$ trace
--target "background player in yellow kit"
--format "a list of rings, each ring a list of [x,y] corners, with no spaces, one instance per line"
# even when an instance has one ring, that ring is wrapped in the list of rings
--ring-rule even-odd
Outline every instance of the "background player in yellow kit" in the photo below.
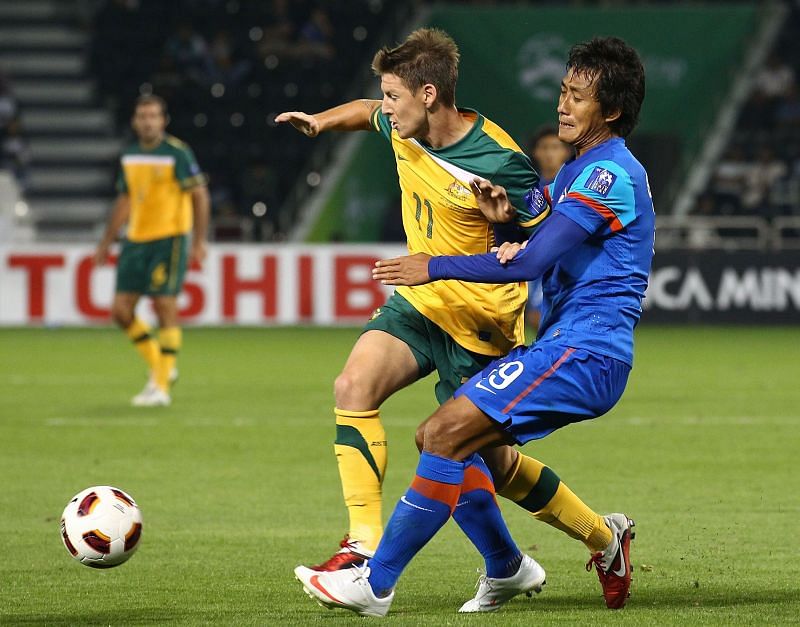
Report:
[[[170,385],[177,376],[176,357],[182,342],[181,329],[178,325],[177,298],[181,290],[186,269],[189,234],[193,231],[188,261],[202,263],[206,254],[206,235],[209,211],[209,197],[206,181],[189,146],[164,132],[168,121],[166,104],[159,96],[148,95],[137,98],[131,124],[138,139],[123,151],[117,186],[118,194],[103,237],[95,252],[95,262],[100,265],[107,261],[109,249],[122,226],[127,223],[127,232],[117,264],[116,291],[112,306],[112,317],[134,343],[151,370],[145,389],[131,400],[135,406],[170,405]],[[159,325],[157,338],[148,324],[134,314],[136,306],[143,294],[152,298]]]
[[[373,71],[380,77],[383,100],[356,100],[314,115],[289,111],[276,116],[276,122],[287,122],[311,138],[324,131],[376,130],[392,143],[402,195],[402,217],[410,254],[422,252],[432,255],[487,253],[494,244],[492,223],[517,222],[522,228],[533,228],[551,211],[541,193],[528,203],[523,198],[539,181],[526,155],[504,130],[474,110],[455,107],[459,53],[456,45],[446,33],[435,29],[415,30],[399,47],[379,50],[373,61]],[[394,393],[437,369],[436,397],[441,404],[463,383],[492,359],[524,343],[522,315],[526,298],[525,283],[498,285],[448,281],[398,289],[365,326],[335,384],[337,434],[335,450],[351,527],[337,553],[313,569],[330,571],[351,567],[371,556],[382,534],[381,487],[386,467],[387,440],[379,415],[380,404]],[[607,545],[612,535],[602,518],[585,506],[547,466],[519,453],[510,476],[495,477],[495,484],[508,490],[506,495],[541,519],[586,542],[596,552]],[[505,188],[513,208],[508,212],[481,212],[476,195],[493,193],[487,179]],[[495,454],[514,455],[510,447]],[[497,461],[485,458],[491,468]]]

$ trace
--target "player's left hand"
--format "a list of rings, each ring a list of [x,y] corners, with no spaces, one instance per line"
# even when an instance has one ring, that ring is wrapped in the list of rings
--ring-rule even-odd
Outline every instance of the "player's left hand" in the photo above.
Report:
[[[372,271],[373,279],[379,281],[385,285],[403,285],[407,286],[425,284],[431,281],[428,271],[428,264],[431,256],[424,253],[418,253],[413,255],[377,261]]]
[[[528,242],[526,241],[522,243],[510,242],[505,242],[498,247],[493,247],[490,251],[496,253],[497,258],[502,265],[504,265],[513,259],[521,250],[525,248]]]
[[[511,221],[516,214],[516,210],[509,201],[506,189],[500,185],[493,185],[488,179],[474,179],[471,184],[472,190],[475,196],[480,210],[489,222],[496,223],[506,223]]]
[[[195,263],[201,266],[206,258],[207,254],[207,246],[205,241],[196,241],[192,243],[189,260],[190,265]]]

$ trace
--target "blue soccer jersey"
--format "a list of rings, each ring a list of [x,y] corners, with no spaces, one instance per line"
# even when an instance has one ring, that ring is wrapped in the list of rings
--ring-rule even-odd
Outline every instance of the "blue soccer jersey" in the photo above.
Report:
[[[632,364],[633,354],[633,330],[640,317],[653,253],[655,214],[645,170],[627,148],[623,138],[612,138],[564,164],[552,184],[543,189],[543,195],[553,208],[553,216],[531,237],[525,250],[507,264],[501,265],[492,254],[467,257],[434,257],[428,266],[431,278],[449,278],[485,282],[533,280],[542,275],[543,289],[542,317],[536,345],[552,342],[575,348],[582,348]],[[541,203],[542,192],[534,190],[528,202]],[[571,225],[571,231],[563,229],[563,225]]]
[[[653,254],[655,215],[646,172],[627,148],[623,138],[612,138],[564,165],[551,185],[545,188],[545,196],[553,199],[554,211],[561,213],[591,233],[584,242],[563,256],[543,277],[543,318],[536,341],[543,342],[559,339],[567,345],[584,348],[633,364],[633,330],[640,317]]]
[[[463,385],[454,396],[465,395],[520,444],[542,437],[565,425],[605,414],[620,398],[625,387],[633,357],[633,330],[639,320],[653,253],[654,233],[654,212],[645,170],[626,148],[623,138],[612,138],[564,165],[552,184],[541,190],[531,190],[527,203],[550,202],[554,212],[530,238],[525,249],[504,266],[492,254],[463,257],[433,257],[427,268],[431,279],[456,279],[495,283],[543,278],[543,317],[536,342],[531,347],[520,347],[489,365]]]

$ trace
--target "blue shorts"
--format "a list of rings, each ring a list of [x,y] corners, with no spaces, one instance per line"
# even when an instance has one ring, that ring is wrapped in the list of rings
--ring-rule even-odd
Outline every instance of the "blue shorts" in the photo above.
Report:
[[[571,423],[601,416],[612,408],[620,398],[627,382],[630,366],[624,362],[588,351],[555,344],[543,344],[529,347],[516,347],[507,356],[495,360],[458,389],[454,397],[465,395],[519,444],[545,437],[557,429]]]

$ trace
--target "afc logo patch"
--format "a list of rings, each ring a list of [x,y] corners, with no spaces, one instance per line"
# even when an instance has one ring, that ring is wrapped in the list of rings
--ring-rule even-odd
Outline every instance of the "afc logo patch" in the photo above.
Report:
[[[607,196],[617,178],[617,176],[608,170],[601,167],[596,167],[587,180],[585,187],[596,192],[604,197]]]
[[[539,188],[533,188],[527,192],[525,196],[526,206],[534,217],[540,215],[545,210],[547,203],[545,196]]]

